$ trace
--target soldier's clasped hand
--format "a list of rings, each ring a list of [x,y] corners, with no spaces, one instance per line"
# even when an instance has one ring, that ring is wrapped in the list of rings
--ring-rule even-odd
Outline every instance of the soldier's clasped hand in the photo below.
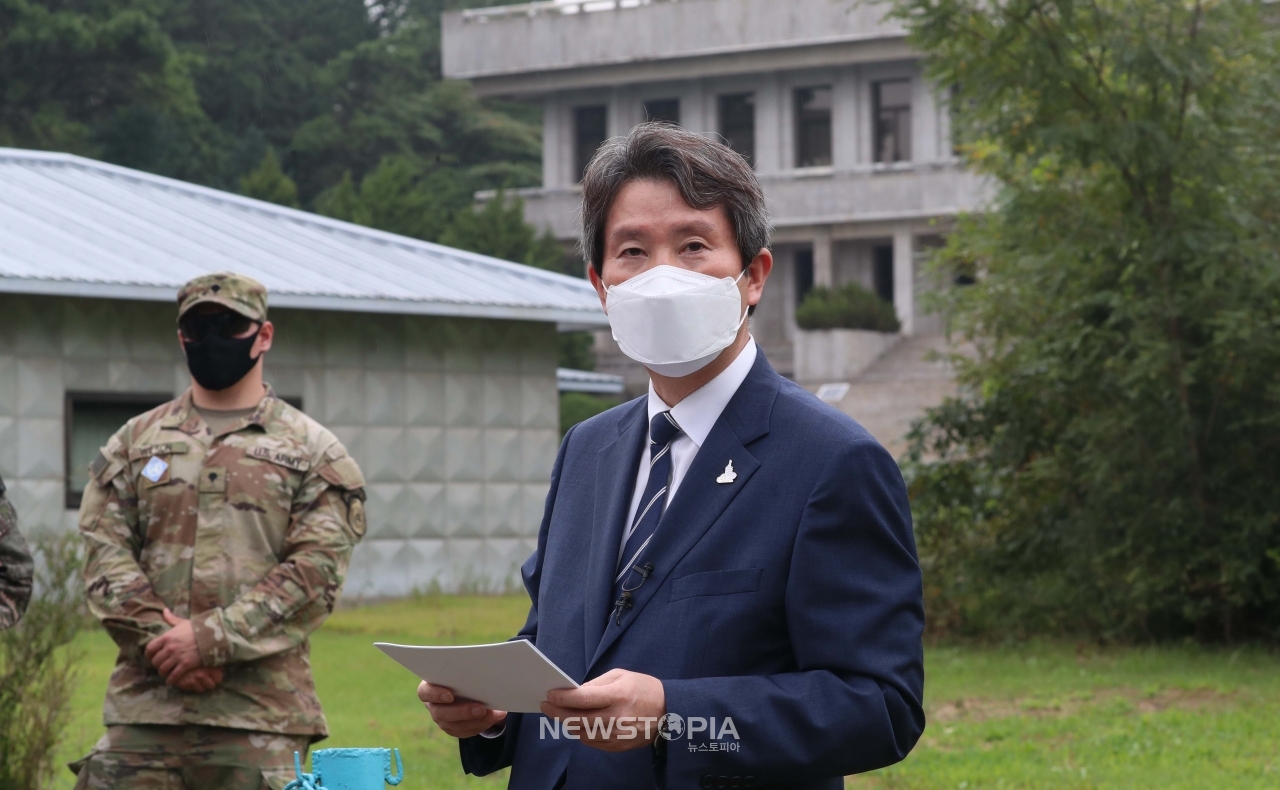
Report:
[[[170,630],[149,642],[145,648],[146,656],[170,685],[177,685],[183,676],[194,670],[202,667],[202,661],[192,625],[190,621],[176,616],[166,607],[163,612],[164,620],[173,627]]]
[[[218,667],[202,667],[190,671],[180,677],[175,678],[171,676],[168,680],[168,683],[184,691],[195,693],[205,693],[214,689],[221,684],[223,677],[223,670]]]

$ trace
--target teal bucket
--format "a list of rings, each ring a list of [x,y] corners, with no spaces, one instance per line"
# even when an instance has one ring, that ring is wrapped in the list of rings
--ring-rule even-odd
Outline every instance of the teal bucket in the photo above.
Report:
[[[295,752],[295,771],[298,778],[288,784],[284,790],[383,790],[384,784],[397,785],[403,780],[403,767],[398,749],[372,748],[344,748],[319,750],[312,753],[312,774],[302,773],[300,753]],[[392,775],[392,761],[393,753],[396,773]]]

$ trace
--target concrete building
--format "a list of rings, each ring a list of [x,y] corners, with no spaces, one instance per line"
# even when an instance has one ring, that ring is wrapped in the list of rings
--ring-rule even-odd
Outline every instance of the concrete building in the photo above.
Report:
[[[938,319],[925,315],[918,299],[924,287],[918,253],[936,243],[956,213],[980,207],[987,193],[981,180],[961,167],[954,153],[944,89],[928,83],[899,23],[883,20],[886,4],[847,0],[556,0],[448,13],[443,18],[443,69],[447,77],[470,80],[480,95],[532,99],[543,103],[543,186],[522,191],[528,220],[567,240],[576,236],[580,173],[599,143],[650,117],[672,121],[694,131],[717,134],[752,161],[764,187],[775,226],[777,268],[752,324],[754,333],[779,371],[794,376],[795,307],[812,286],[858,281],[894,304],[906,336],[938,331]],[[629,385],[642,385],[643,372],[628,370]],[[603,368],[617,360],[604,341]]]
[[[557,389],[557,327],[601,327],[604,318],[594,291],[583,281],[67,155],[0,149],[0,469],[25,531],[72,531],[90,459],[124,420],[184,392],[190,380],[176,337],[175,298],[178,286],[198,274],[231,268],[261,280],[270,290],[270,316],[278,329],[266,376],[277,392],[334,430],[360,464],[368,480],[368,533],[354,556],[347,597],[403,595],[415,589],[500,589],[518,585],[518,566],[533,552],[550,472],[560,437]]]

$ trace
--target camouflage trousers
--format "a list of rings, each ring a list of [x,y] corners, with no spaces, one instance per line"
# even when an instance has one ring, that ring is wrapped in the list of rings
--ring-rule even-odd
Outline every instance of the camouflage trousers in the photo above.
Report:
[[[206,726],[112,725],[87,756],[68,766],[79,776],[74,790],[280,790],[295,777],[293,758],[295,750],[305,760],[310,741],[307,735],[286,735]]]

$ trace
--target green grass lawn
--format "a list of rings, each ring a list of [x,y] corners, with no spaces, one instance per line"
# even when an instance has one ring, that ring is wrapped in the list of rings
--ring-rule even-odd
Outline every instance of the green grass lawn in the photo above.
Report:
[[[927,702],[929,726],[921,743],[904,764],[848,781],[848,787],[966,790],[983,788],[1280,788],[1280,657],[1258,650],[1225,651],[1186,647],[1150,649],[1080,649],[1064,644],[1034,644],[1007,648],[937,647],[927,653]],[[465,644],[504,640],[523,622],[527,604],[522,597],[430,597],[337,612],[313,639],[312,663],[333,736],[319,746],[398,746],[402,751],[407,776],[402,788],[505,787],[505,775],[482,780],[461,776],[455,743],[435,729],[414,694],[416,680],[370,646],[376,640],[431,644]],[[81,637],[85,659],[63,761],[82,755],[100,735],[101,698],[114,657],[113,644],[99,631]],[[71,773],[60,773],[57,788],[71,788]]]

